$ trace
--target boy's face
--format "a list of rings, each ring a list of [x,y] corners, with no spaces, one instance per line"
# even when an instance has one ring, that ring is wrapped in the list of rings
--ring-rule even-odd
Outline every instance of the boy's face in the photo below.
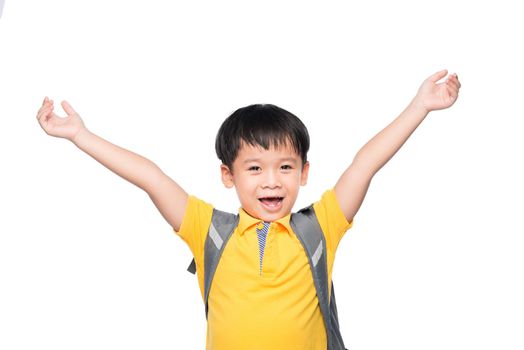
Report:
[[[288,145],[267,150],[259,146],[253,146],[243,143],[230,170],[226,165],[221,165],[222,181],[227,188],[235,187],[243,209],[252,216],[267,222],[274,221],[283,217],[290,213],[298,195],[299,187],[306,185],[309,167],[308,161],[303,167],[301,157]]]

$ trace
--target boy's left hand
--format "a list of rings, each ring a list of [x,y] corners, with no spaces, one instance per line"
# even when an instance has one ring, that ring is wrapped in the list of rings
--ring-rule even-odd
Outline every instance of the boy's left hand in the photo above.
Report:
[[[439,80],[446,76],[448,70],[443,70],[434,74],[425,80],[419,89],[415,99],[418,103],[422,107],[428,112],[447,108],[454,104],[458,97],[458,93],[461,86],[456,73],[449,75],[444,82],[436,84]]]

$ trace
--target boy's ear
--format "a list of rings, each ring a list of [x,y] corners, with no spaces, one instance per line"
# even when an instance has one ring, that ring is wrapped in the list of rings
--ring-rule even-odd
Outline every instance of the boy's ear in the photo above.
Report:
[[[305,186],[307,183],[308,176],[309,170],[309,163],[307,160],[303,167],[301,174],[301,186]]]
[[[222,164],[220,167],[221,171],[221,175],[222,181],[224,185],[226,188],[230,188],[234,187],[234,185],[232,173],[227,165]]]

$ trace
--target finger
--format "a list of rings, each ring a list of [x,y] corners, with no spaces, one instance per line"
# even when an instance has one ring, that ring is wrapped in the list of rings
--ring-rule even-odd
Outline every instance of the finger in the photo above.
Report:
[[[48,106],[43,106],[38,110],[37,115],[37,119],[39,119],[42,113],[47,107]]]
[[[446,85],[449,87],[453,87],[452,88],[458,91],[459,89],[459,83],[454,79],[449,79],[446,81]]]
[[[72,115],[77,114],[77,113],[66,100],[62,101],[62,106],[65,111],[68,115],[68,116]]]
[[[44,120],[48,118],[46,118],[52,109],[52,107],[50,106],[46,106],[42,111],[40,114],[39,120],[40,119],[44,118],[42,119]]]
[[[53,100],[48,100],[50,99],[46,96],[44,100],[41,108],[42,108],[46,106],[52,105],[53,104]]]
[[[47,97],[46,97],[43,102],[41,108],[45,107],[45,106],[49,105],[49,101]]]
[[[456,79],[448,78],[447,82],[446,83],[451,86],[452,86],[456,89],[458,90],[459,88],[459,84],[457,80]]]
[[[41,107],[40,108],[37,113],[37,115],[41,113],[45,108],[49,108],[50,106],[48,103],[46,104]]]
[[[459,79],[454,79],[455,82],[458,90],[459,89],[461,88],[461,83],[457,80]]]
[[[45,107],[46,106],[42,106],[37,112],[37,120],[39,117],[41,112]]]
[[[455,74],[455,80],[457,81],[459,89],[461,86],[461,84],[458,78],[457,74]]]
[[[455,88],[451,86],[448,86],[447,89],[449,95],[454,101],[458,96],[458,89]]]
[[[41,121],[46,119],[44,118],[49,112],[51,108],[48,106],[44,107],[38,112],[37,118],[40,122]]]
[[[428,80],[432,82],[436,82],[441,79],[447,74],[447,70],[445,69],[435,73],[428,78]]]
[[[459,89],[461,86],[460,82],[456,73],[454,73],[449,76],[449,80],[453,81],[457,86]]]

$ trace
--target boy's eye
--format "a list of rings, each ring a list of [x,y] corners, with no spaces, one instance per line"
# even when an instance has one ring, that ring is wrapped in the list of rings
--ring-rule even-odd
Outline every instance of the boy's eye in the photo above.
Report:
[[[262,169],[258,166],[252,166],[248,168],[248,171],[258,171]]]
[[[283,170],[291,170],[292,168],[292,166],[290,165],[282,165],[281,168]]]

